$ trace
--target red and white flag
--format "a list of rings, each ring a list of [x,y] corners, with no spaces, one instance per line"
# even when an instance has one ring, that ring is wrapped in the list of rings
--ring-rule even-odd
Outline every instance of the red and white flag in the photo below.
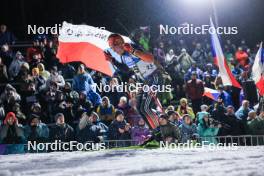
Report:
[[[259,91],[259,93],[262,97],[264,94],[264,52],[262,46],[262,41],[259,48],[259,49],[256,55],[254,63],[252,69],[252,77]]]
[[[212,19],[210,19],[210,27],[214,29],[214,31],[211,35],[212,45],[213,50],[212,51],[215,62],[219,68],[219,74],[222,80],[224,86],[225,85],[234,86],[234,87],[241,88],[241,86],[235,78],[232,73],[225,59],[225,57],[222,50],[220,42],[217,35],[216,30],[212,21]]]
[[[61,62],[65,63],[77,61],[83,62],[87,67],[97,71],[99,71],[107,75],[112,76],[114,72],[114,70],[111,63],[105,59],[103,51],[109,48],[107,41],[108,37],[112,32],[102,29],[87,25],[75,25],[65,22],[64,21],[59,33],[59,45],[57,55]],[[131,40],[127,37],[123,37],[125,41],[131,43]]]

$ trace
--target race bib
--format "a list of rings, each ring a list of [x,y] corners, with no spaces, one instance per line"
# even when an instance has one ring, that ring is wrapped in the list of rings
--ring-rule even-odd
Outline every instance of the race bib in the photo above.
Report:
[[[148,76],[154,72],[157,68],[154,63],[151,63],[145,62],[141,60],[135,64],[137,65],[137,66],[140,73],[141,73],[144,78],[148,77]]]

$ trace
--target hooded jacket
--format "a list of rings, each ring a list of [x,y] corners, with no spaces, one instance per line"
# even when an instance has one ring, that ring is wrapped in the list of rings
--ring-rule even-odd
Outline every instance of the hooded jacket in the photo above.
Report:
[[[14,113],[13,112],[9,112],[8,114],[7,112],[6,118],[4,120],[4,124],[0,131],[0,143],[10,144],[14,144],[23,143],[25,139],[24,134],[23,128],[22,125],[18,124],[18,121]],[[14,122],[12,126],[11,127],[8,123],[8,120],[11,118],[15,119],[14,120]]]
[[[219,128],[214,128],[209,126],[205,124],[204,117],[204,115],[209,115],[209,113],[207,112],[200,112],[200,118],[198,120],[199,124],[198,125],[198,130],[197,128],[199,136],[203,137],[202,138],[202,141],[209,141],[207,142],[216,144],[217,143],[217,139],[216,141],[215,136],[218,134]]]

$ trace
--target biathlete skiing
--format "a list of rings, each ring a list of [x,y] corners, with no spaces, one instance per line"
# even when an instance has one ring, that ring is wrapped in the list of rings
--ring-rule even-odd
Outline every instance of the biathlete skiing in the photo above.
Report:
[[[135,45],[123,42],[124,40],[121,35],[113,33],[108,38],[108,43],[110,48],[121,57],[121,62],[117,61],[117,58],[114,58],[110,53],[105,51],[105,55],[107,60],[111,62],[119,71],[123,77],[122,81],[126,80],[133,75],[137,75],[137,81],[141,82],[146,85],[150,87],[154,85],[158,86],[159,85],[163,85],[164,81],[163,80],[162,75],[164,71],[161,65],[155,60],[153,55],[140,49]],[[152,91],[147,92],[142,90],[137,95],[137,106],[140,113],[147,123],[151,129],[155,129],[159,124],[158,119],[158,115],[153,110],[158,106],[162,108],[157,97],[157,91],[151,92]]]

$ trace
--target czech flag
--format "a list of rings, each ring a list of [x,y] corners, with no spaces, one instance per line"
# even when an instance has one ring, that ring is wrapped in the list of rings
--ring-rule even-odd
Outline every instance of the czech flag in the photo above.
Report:
[[[217,101],[217,100],[220,95],[220,93],[216,90],[209,88],[205,87],[204,89],[204,93],[203,96],[205,96],[215,101]]]
[[[264,52],[262,46],[262,41],[259,48],[259,49],[256,55],[254,63],[252,69],[252,77],[259,91],[259,93],[262,97],[264,94]]]
[[[105,50],[109,50],[108,41],[107,43],[108,36],[113,33],[106,30],[91,26],[85,25],[74,25],[63,21],[63,24],[59,31],[59,35],[58,39],[59,41],[59,45],[58,49],[57,56],[62,63],[66,63],[70,62],[79,61],[85,64],[89,68],[103,73],[107,75],[112,76],[114,72],[114,69],[111,63],[105,59],[104,52]],[[123,36],[125,42],[129,43],[133,42],[127,37]]]
[[[219,68],[219,74],[222,80],[223,84],[224,85],[226,86],[227,85],[236,87],[241,89],[241,86],[235,78],[232,73],[225,59],[221,46],[220,42],[217,35],[216,30],[213,23],[211,17],[210,19],[210,27],[214,29],[212,33],[211,32],[212,47],[212,51],[215,62],[215,63]]]

